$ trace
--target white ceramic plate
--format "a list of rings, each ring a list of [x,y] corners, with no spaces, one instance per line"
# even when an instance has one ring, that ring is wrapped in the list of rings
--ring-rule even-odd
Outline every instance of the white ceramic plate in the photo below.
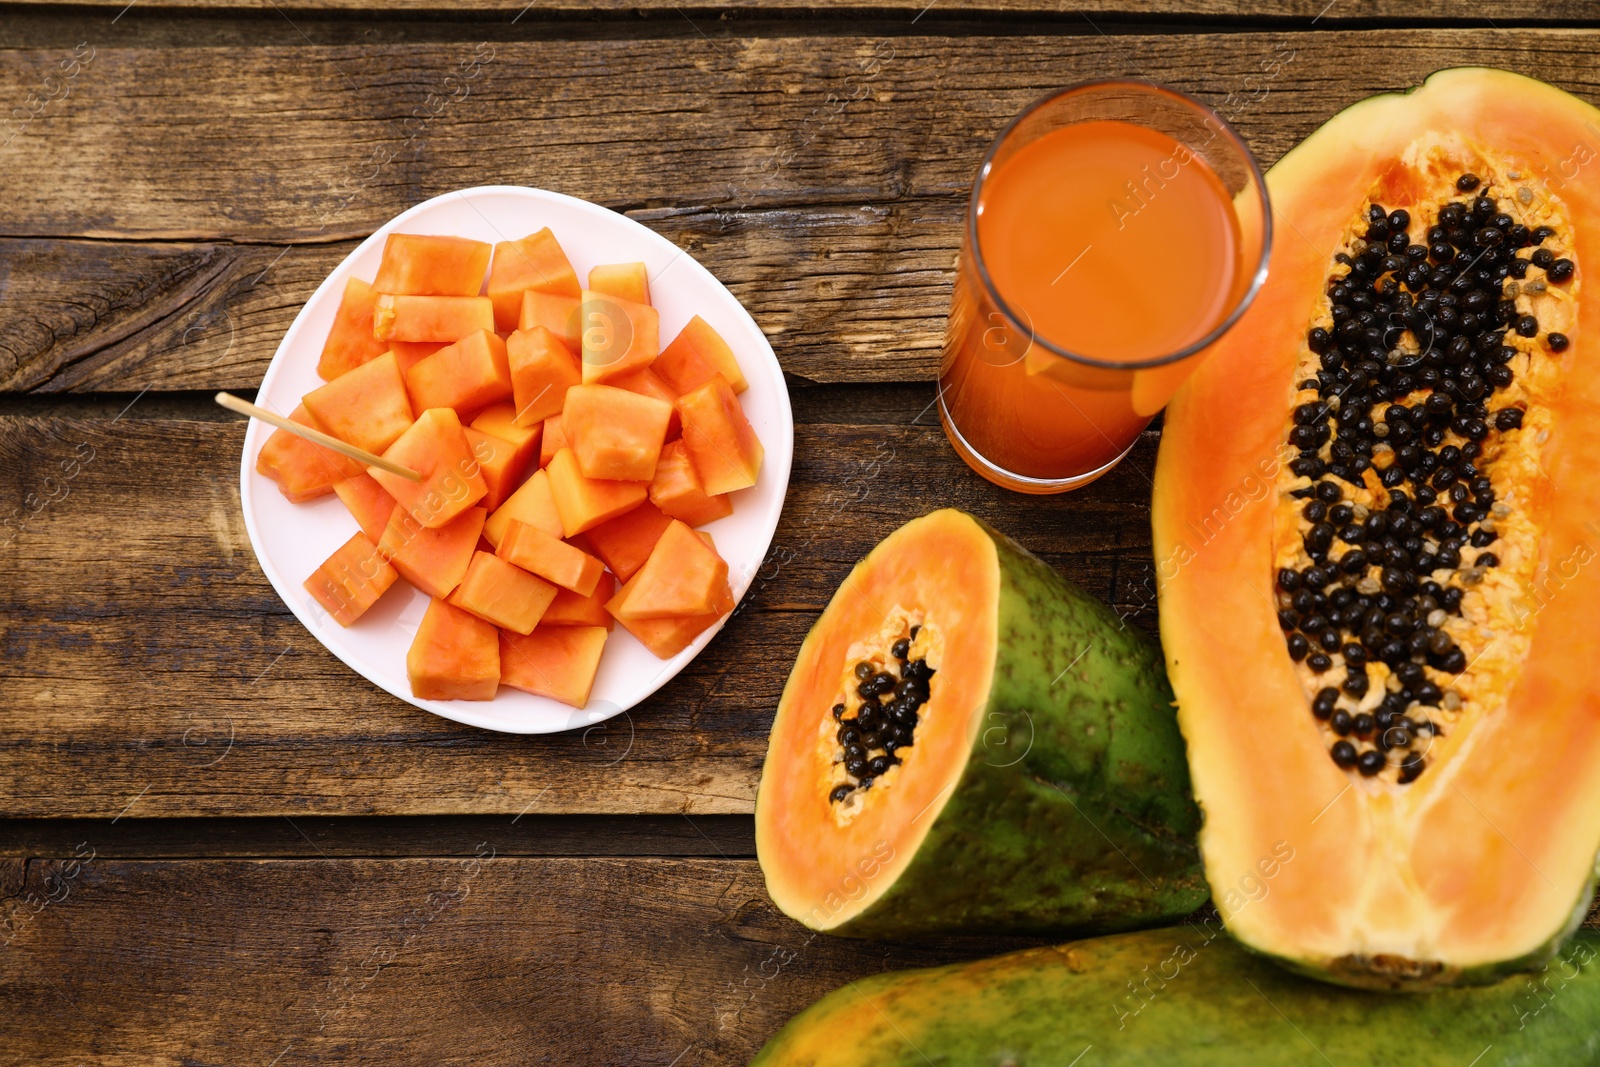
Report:
[[[283,338],[261,384],[258,403],[283,415],[293,410],[302,395],[322,383],[314,370],[348,277],[374,278],[386,236],[392,232],[456,235],[491,242],[515,240],[548,225],[565,249],[581,281],[595,264],[644,261],[664,343],[697,313],[732,346],[750,386],[739,399],[766,452],[757,485],[734,494],[735,513],[705,526],[729,565],[734,597],[742,598],[770,546],[785,496],[792,460],[794,423],[778,359],[755,322],[728,290],[689,254],[635,221],[597,205],[552,192],[514,186],[483,186],[452,192],[421,203],[386,224],[354,250],[318,287]],[[659,660],[619,625],[609,636],[588,706],[582,710],[505,687],[488,702],[419,700],[411,695],[404,660],[429,598],[401,581],[349,629],[340,626],[305,592],[302,582],[359,527],[335,495],[298,505],[286,500],[271,480],[255,472],[256,457],[272,428],[252,420],[246,436],[241,469],[241,498],[248,535],[265,574],[293,613],[322,644],[362,676],[402,700],[452,720],[487,729],[517,733],[546,733],[592,724],[631,708],[675,676],[722,627],[712,627],[671,660]]]

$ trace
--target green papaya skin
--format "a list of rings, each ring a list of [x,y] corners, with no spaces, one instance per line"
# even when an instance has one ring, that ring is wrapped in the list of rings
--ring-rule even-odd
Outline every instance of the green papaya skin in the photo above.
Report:
[[[979,522],[996,547],[1001,574],[995,671],[979,729],[963,773],[910,864],[879,900],[830,932],[863,937],[988,932],[1048,934],[1122,931],[1168,922],[1194,911],[1208,896],[1195,840],[1201,820],[1190,792],[1187,766],[1165,670],[1155,643],[1019,545]]]
[[[979,1067],[1238,1067],[1302,1067],[1326,1063],[1342,1067],[1571,1067],[1600,1061],[1600,931],[1583,929],[1543,971],[1489,986],[1400,995],[1341,988],[1297,977],[1239,946],[1213,923],[1139,932],[1020,952],[972,963],[871,976],[826,996],[789,1022],[758,1054],[751,1067]]]

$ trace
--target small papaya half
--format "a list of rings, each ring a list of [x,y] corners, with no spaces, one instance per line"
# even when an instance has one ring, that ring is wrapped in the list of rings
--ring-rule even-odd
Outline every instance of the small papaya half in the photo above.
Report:
[[[1019,546],[964,512],[946,509],[915,519],[888,536],[845,579],[800,649],[775,717],[756,801],[756,848],[770,896],[785,913],[816,930],[851,936],[1129,929],[1189,913],[1206,895],[1193,840],[1199,818],[1190,796],[1168,689],[1152,642]]]
[[[1584,285],[1584,270],[1600,258],[1600,111],[1551,86],[1500,70],[1449,69],[1408,94],[1377,96],[1341,112],[1268,173],[1277,231],[1268,280],[1247,315],[1214,349],[1167,409],[1152,514],[1162,636],[1204,825],[1200,840],[1216,906],[1239,941],[1306,973],[1340,983],[1404,990],[1483,982],[1548,959],[1578,924],[1591,899],[1600,834],[1600,572],[1600,292]],[[1264,883],[1258,865],[1285,841],[1297,858]]]

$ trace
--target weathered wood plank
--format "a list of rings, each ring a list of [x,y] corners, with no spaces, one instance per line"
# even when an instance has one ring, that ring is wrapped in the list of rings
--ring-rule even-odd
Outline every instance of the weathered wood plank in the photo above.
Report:
[[[350,1062],[468,1064],[742,1064],[790,1016],[838,984],[883,970],[969,958],[1029,943],[988,939],[919,944],[855,942],[812,934],[774,911],[753,860],[533,860],[500,857],[492,836],[461,841],[464,860],[126,861],[100,857],[32,862],[16,895],[3,903],[11,917],[9,944],[0,949],[0,1036],[8,1061],[41,1065]]]
[[[1028,498],[1000,491],[968,472],[948,447],[928,405],[928,386],[798,390],[795,472],[775,546],[740,613],[698,660],[646,704],[605,728],[541,738],[508,738],[463,727],[411,708],[368,685],[322,649],[288,612],[261,575],[241,525],[236,474],[242,424],[139,419],[137,403],[121,421],[0,418],[0,501],[42,509],[24,525],[0,533],[0,575],[0,816],[39,817],[352,814],[748,812],[786,662],[848,568],[882,536],[934,503],[965,507],[1012,534],[1100,596],[1110,598],[1148,563],[1148,488],[1154,435],[1117,472],[1070,498]],[[1133,606],[1133,623],[1150,627],[1154,608]]]
[[[416,200],[464,185],[512,180],[559,189],[625,210],[696,254],[749,305],[792,374],[815,381],[928,380],[934,374],[966,186],[989,137],[1042,89],[1108,73],[1149,74],[1229,109],[1267,162],[1343,106],[1373,91],[1409,86],[1440,66],[1481,62],[1524,70],[1595,97],[1600,35],[1578,31],[1285,33],[1184,36],[732,40],[500,43],[437,117],[407,125],[412,108],[476,51],[470,44],[322,48],[100,49],[41,114],[0,149],[0,233],[18,236],[0,243],[0,390],[245,388],[253,385],[302,302],[357,238]],[[63,56],[36,49],[10,51],[0,69],[0,99],[25,97]]]

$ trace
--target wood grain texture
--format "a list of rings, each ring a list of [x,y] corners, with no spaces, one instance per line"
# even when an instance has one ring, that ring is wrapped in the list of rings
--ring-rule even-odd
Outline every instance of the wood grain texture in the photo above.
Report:
[[[500,857],[492,837],[462,841],[464,860],[132,861],[101,858],[88,842],[79,860],[34,861],[3,905],[10,925],[0,927],[0,1049],[4,1062],[51,1067],[89,1063],[154,1065],[307,1063],[668,1065],[743,1064],[782,1023],[821,994],[854,979],[887,969],[935,964],[1022,946],[1021,940],[972,939],[921,944],[857,942],[814,935],[774,911],[753,860],[533,860]]]
[[[1228,111],[1267,163],[1340,109],[1373,92],[1411,87],[1438,67],[1479,62],[1525,71],[1593,98],[1600,95],[1600,36],[1586,31],[1484,30],[1121,36],[717,39],[456,44],[233,49],[101,48],[0,154],[0,283],[9,295],[0,314],[0,390],[244,389],[255,384],[298,307],[358,238],[421,199],[468,185],[507,182],[547,187],[622,209],[694,253],[752,309],[791,374],[814,382],[928,380],[934,375],[966,190],[986,144],[1015,112],[1046,89],[1106,74],[1146,75],[1194,93]],[[0,62],[0,101],[27,98],[69,53],[19,48]]]
[[[242,526],[236,487],[242,424],[140,419],[137,403],[121,421],[0,418],[0,500],[41,509],[27,521],[0,514],[0,575],[0,816],[74,817],[353,814],[748,812],[785,670],[805,633],[851,565],[889,531],[935,504],[965,507],[1016,537],[1101,597],[1122,598],[1134,625],[1153,626],[1153,605],[1139,601],[1138,580],[1149,570],[1148,497],[1154,434],[1116,472],[1071,498],[1034,499],[1005,493],[971,474],[951,452],[930,411],[926,385],[798,390],[795,470],[774,547],[738,615],[695,662],[650,701],[604,727],[537,738],[506,737],[450,723],[387,696],[334,659],[294,620],[260,572]]]

